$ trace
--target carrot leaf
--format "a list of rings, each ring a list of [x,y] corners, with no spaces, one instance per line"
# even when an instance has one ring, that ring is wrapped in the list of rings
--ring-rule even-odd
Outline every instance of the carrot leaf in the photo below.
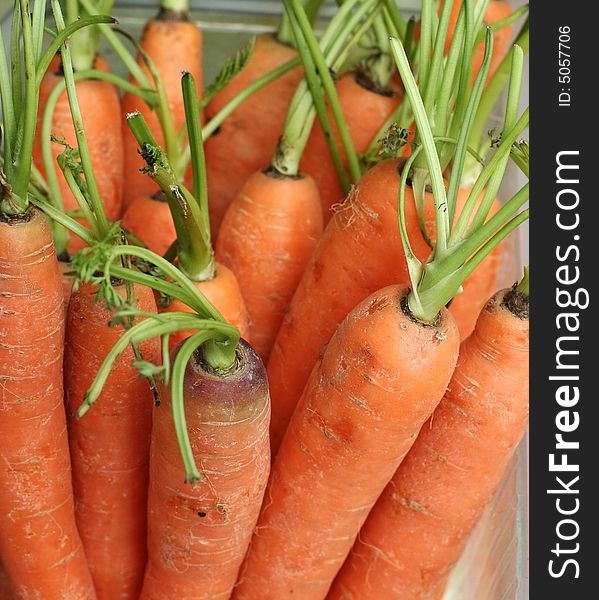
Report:
[[[246,44],[237,50],[235,54],[225,61],[215,79],[206,89],[203,94],[200,103],[200,110],[204,109],[216,94],[226,87],[232,78],[240,72],[248,63],[253,53],[255,45],[255,37],[252,37]]]

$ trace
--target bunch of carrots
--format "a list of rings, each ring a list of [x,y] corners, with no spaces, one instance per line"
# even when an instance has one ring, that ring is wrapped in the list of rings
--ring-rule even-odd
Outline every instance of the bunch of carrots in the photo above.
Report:
[[[9,41],[0,37],[1,156],[0,161],[0,546],[0,599],[83,600],[270,600],[439,600],[470,535],[501,482],[528,424],[528,268],[507,288],[501,272],[514,262],[509,241],[528,216],[528,108],[521,110],[522,75],[528,44],[527,7],[514,10],[506,0],[422,0],[418,18],[406,19],[396,0],[344,0],[326,23],[319,16],[323,0],[282,0],[282,18],[276,33],[257,36],[227,58],[213,82],[205,82],[202,30],[190,15],[188,0],[163,0],[137,40],[111,17],[112,0],[14,1]],[[507,175],[517,173],[523,184],[510,199],[497,200]],[[103,56],[108,47],[116,59],[111,65]]]

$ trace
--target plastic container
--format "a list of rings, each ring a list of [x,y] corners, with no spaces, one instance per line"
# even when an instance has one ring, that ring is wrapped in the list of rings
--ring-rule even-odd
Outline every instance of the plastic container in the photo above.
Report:
[[[523,441],[500,487],[474,532],[461,559],[452,572],[443,600],[528,600],[528,469],[527,440]],[[213,79],[224,59],[253,35],[274,31],[278,25],[282,3],[274,0],[191,0],[191,15],[204,30],[205,84]],[[120,26],[138,38],[144,24],[157,10],[157,5],[146,0],[128,0],[124,2],[117,1],[111,13],[119,20]],[[520,267],[528,256],[526,230],[518,238],[512,236],[511,260],[504,266],[499,287],[508,287],[519,277]],[[518,189],[520,177],[514,168],[506,179],[503,194],[507,198]],[[0,0],[3,34],[9,33],[9,16],[10,2]],[[407,15],[415,14],[420,4],[419,0],[399,0]],[[321,14],[325,20],[334,11],[334,2],[328,1]],[[108,50],[106,55],[117,73],[123,68]],[[514,7],[525,2],[515,1]]]

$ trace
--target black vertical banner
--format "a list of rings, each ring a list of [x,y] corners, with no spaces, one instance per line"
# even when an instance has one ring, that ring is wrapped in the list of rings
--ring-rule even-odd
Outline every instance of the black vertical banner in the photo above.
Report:
[[[599,230],[595,231],[593,220],[599,210],[599,195],[592,187],[595,177],[599,177],[598,126],[594,93],[599,55],[591,49],[599,36],[586,2],[555,0],[531,0],[531,16],[531,231],[530,244],[531,270],[530,505],[530,598],[546,600],[569,598],[573,600],[596,597],[598,528],[595,515],[599,506],[598,479],[599,468],[598,391],[593,375],[599,374],[597,311],[599,299],[596,283],[599,272]]]

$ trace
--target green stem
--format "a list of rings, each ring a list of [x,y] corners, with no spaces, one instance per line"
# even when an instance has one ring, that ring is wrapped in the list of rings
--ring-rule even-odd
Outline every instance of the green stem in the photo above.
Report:
[[[293,34],[293,28],[291,24],[290,17],[287,11],[283,11],[283,13],[278,31],[276,35],[276,38],[279,43],[289,46],[295,46],[296,40]],[[311,24],[313,24],[324,0],[301,0],[302,5],[306,14]]]
[[[464,49],[460,54],[461,59],[459,75],[459,84],[450,133],[451,137],[459,137],[459,132],[461,128],[465,112],[467,110],[471,87],[472,56],[474,51],[475,26],[474,9],[472,4],[473,0],[463,0],[462,9],[464,13]]]
[[[350,184],[337,143],[336,143],[332,126],[329,117],[325,99],[320,83],[317,71],[304,38],[297,22],[296,18],[290,18],[291,25],[294,29],[296,38],[296,44],[303,63],[305,72],[304,77],[308,84],[314,105],[333,163],[344,196],[349,192]]]
[[[189,13],[189,0],[160,0],[160,6],[162,9],[171,11],[176,13],[187,14]]]
[[[420,94],[402,45],[399,40],[391,38],[391,48],[403,82],[406,93],[415,116],[416,123],[428,166],[428,173],[430,178],[435,206],[435,217],[437,239],[435,247],[435,256],[441,256],[446,252],[449,226],[445,211],[447,206],[447,199],[441,167],[432,132]]]
[[[65,89],[65,83],[63,79],[57,84],[48,97],[44,111],[42,120],[40,137],[41,141],[42,158],[46,175],[50,203],[59,210],[63,212],[64,206],[60,185],[55,168],[51,142],[51,137],[52,121],[54,112],[58,99]],[[55,220],[53,220],[53,236],[57,253],[63,252],[67,249],[68,237],[64,228]]]
[[[490,29],[487,29],[486,43],[484,56],[481,68],[476,78],[473,90],[466,108],[461,128],[459,133],[458,142],[453,160],[448,192],[449,204],[449,220],[452,224],[456,208],[455,201],[457,197],[467,156],[468,143],[475,117],[477,108],[481,98],[491,61],[493,50],[493,35]]]
[[[418,307],[421,313],[413,313],[415,317],[425,323],[429,323],[434,320],[441,307],[446,305],[456,294],[462,284],[491,252],[498,245],[524,222],[529,218],[528,209],[516,215],[504,226],[489,238],[487,242],[466,262],[452,272],[443,263],[439,263],[436,273],[425,267],[423,278],[419,283],[421,305]],[[409,305],[413,312],[413,305],[409,303]],[[448,276],[443,274],[449,272]]]
[[[453,114],[454,101],[459,85],[459,75],[462,61],[468,59],[465,55],[463,48],[465,33],[465,13],[461,10],[455,27],[440,85],[438,99],[436,104],[435,127],[435,132],[445,134],[449,131]],[[453,155],[454,149],[447,150],[442,146],[439,151],[441,159],[440,161],[443,169],[448,165]]]
[[[176,282],[184,292],[185,296],[181,296],[177,289],[167,282],[161,282],[161,291],[182,301],[204,318],[209,319],[215,322],[227,323],[219,311],[215,308],[189,279],[175,266],[146,248],[119,245],[111,248],[110,258],[106,266],[112,273],[117,274],[117,269],[120,277],[125,279],[129,277],[120,268],[111,266],[116,259],[122,256],[134,256],[154,265],[169,278]],[[149,285],[150,280],[145,279],[144,284]],[[136,282],[140,283],[139,278]],[[150,287],[154,287],[153,283]]]
[[[235,347],[239,338],[239,334],[236,328],[225,323],[217,323],[213,321],[200,318],[192,313],[176,312],[157,314],[144,314],[147,318],[125,331],[106,356],[85,396],[84,400],[77,410],[77,417],[82,418],[95,403],[100,395],[107,378],[116,360],[127,348],[132,343],[141,343],[145,340],[179,331],[184,331],[192,329],[202,329],[201,333],[208,336],[215,337],[224,342],[230,341]]]
[[[120,40],[114,30],[109,27],[105,24],[99,24],[99,29],[106,40],[125,65],[133,77],[142,88],[152,88],[150,81],[146,76],[141,68],[138,64],[135,59]],[[97,11],[90,0],[79,0],[81,5],[89,15],[96,15]],[[127,39],[132,39],[130,36],[126,35]]]
[[[27,208],[26,198],[30,180],[34,138],[36,125],[39,96],[39,90],[36,85],[36,57],[34,53],[34,43],[31,19],[29,13],[29,4],[27,0],[19,0],[19,8],[21,16],[23,43],[23,53],[25,81],[25,94],[23,100],[23,122],[20,149],[18,155],[14,157],[16,161],[16,169],[11,182],[15,197],[23,199],[23,204],[19,207],[19,212],[25,212]]]
[[[109,29],[107,24],[111,24],[116,22],[114,18],[102,15],[94,15],[90,16],[81,17],[75,22],[67,26],[56,35],[44,53],[39,59],[37,65],[37,74],[36,85],[40,88],[43,77],[55,56],[59,51],[67,39],[76,32],[85,27],[96,24],[101,24]]]
[[[433,54],[428,79],[426,82],[422,82],[424,91],[423,99],[425,108],[428,114],[432,114],[433,108],[436,100],[439,94],[439,86],[442,81],[442,72],[443,68],[445,44],[453,2],[447,1],[444,4],[433,48]]]
[[[527,14],[528,16],[529,8],[527,4],[514,11],[506,17],[487,26],[495,33],[505,28],[510,26],[518,21]],[[478,35],[476,41],[476,45],[484,41],[485,35],[483,30]]]
[[[182,90],[188,134],[190,144],[193,181],[193,196],[197,200],[200,210],[204,232],[203,238],[211,248],[211,234],[209,217],[207,175],[202,132],[200,120],[200,106],[197,93],[197,89],[192,75],[186,71],[182,78]],[[214,269],[214,262],[212,268]]]
[[[515,290],[520,293],[529,298],[529,283],[530,285],[529,276],[529,267],[525,265],[524,270],[524,274],[522,279],[516,287]]]
[[[246,87],[223,107],[202,129],[202,135],[204,141],[215,132],[230,114],[249,97],[267,85],[295,68],[301,64],[301,59],[297,57],[272,70],[256,80]]]
[[[493,110],[496,105],[499,98],[504,89],[510,75],[512,62],[512,58],[514,51],[513,46],[512,49],[503,59],[500,65],[491,78],[486,87],[478,109],[470,140],[470,144],[476,147],[480,150],[486,145],[488,146],[488,137],[486,134],[486,125]],[[517,37],[514,46],[519,46],[524,53],[528,52],[529,46],[529,21],[527,19]]]
[[[394,33],[391,37],[396,37],[402,41],[406,41],[406,37],[408,26],[400,11],[396,0],[385,0],[385,12],[393,27]]]
[[[65,41],[61,50],[62,61],[67,94],[80,156],[81,164],[85,177],[85,181],[94,218],[92,226],[99,239],[103,239],[107,236],[110,226],[102,204],[93,168],[88,144],[76,90],[76,86],[68,41]],[[58,0],[52,0],[52,7],[57,27],[60,33],[65,27],[62,13]]]
[[[71,47],[71,55],[74,71],[86,70],[93,68],[97,49],[92,43],[92,40],[90,28],[86,28],[70,38]],[[67,24],[74,23],[79,16],[79,5],[78,0],[66,0],[65,4],[66,12],[66,20]]]
[[[5,44],[1,28],[0,29],[0,97],[2,109],[3,151],[4,171],[8,180],[12,180],[12,148],[15,142],[15,127],[16,123],[11,86],[11,77],[5,49]]]
[[[127,116],[128,124],[140,147],[142,156],[147,164],[146,170],[148,174],[162,190],[167,198],[177,233],[179,268],[194,281],[205,281],[214,278],[214,268],[213,251],[203,226],[203,220],[198,203],[184,186],[180,184],[174,173],[164,152],[156,143],[142,115],[137,112]]]
[[[272,166],[284,175],[297,175],[300,160],[314,120],[315,112],[307,81],[304,78],[291,102],[284,128],[284,133],[273,157]],[[344,3],[333,18],[320,42],[320,49],[326,57],[324,64],[317,61],[317,67],[321,76],[326,80],[326,73],[330,67],[334,68],[337,60],[345,55],[349,45],[357,42],[356,35],[351,40],[347,40],[350,33],[360,22],[363,16],[375,9],[376,2],[372,0],[352,0]],[[297,15],[297,0],[285,0],[291,14]],[[304,24],[306,19],[301,19]]]
[[[392,76],[392,65],[389,48],[389,35],[387,29],[383,12],[378,13],[373,22],[373,30],[380,53],[374,60],[368,69],[368,75],[379,89],[387,89]]]
[[[456,243],[458,240],[462,239],[467,228],[473,211],[488,182],[504,162],[505,156],[509,154],[512,146],[522,131],[527,127],[529,120],[529,109],[527,108],[522,115],[514,127],[508,132],[503,132],[501,144],[496,152],[480,174],[475,182],[453,229],[450,240],[450,244]],[[482,216],[483,202],[479,207],[479,219],[484,220]],[[488,206],[485,207],[488,215]]]
[[[44,199],[32,195],[30,198],[31,203],[41,210],[51,219],[57,222],[63,227],[71,231],[87,244],[90,245],[95,241],[95,236],[91,231],[76,221]]]

